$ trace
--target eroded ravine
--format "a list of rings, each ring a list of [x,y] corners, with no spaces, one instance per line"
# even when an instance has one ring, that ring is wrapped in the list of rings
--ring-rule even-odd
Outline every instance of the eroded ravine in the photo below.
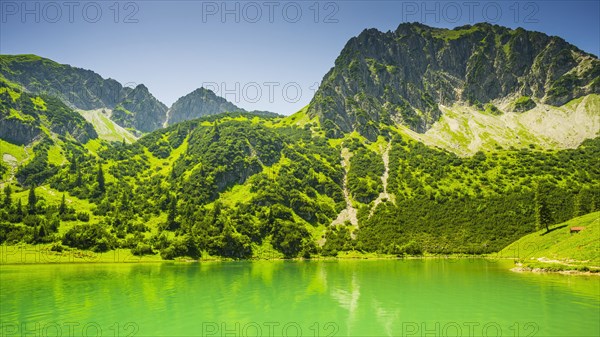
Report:
[[[371,216],[378,205],[382,202],[386,201],[390,201],[394,202],[393,195],[389,194],[387,188],[388,184],[389,172],[389,152],[391,148],[391,142],[389,142],[384,151],[380,146],[380,150],[382,150],[382,158],[384,165],[384,170],[383,174],[381,178],[383,186],[383,193],[382,191],[374,202],[373,207],[371,208],[369,217]]]
[[[352,153],[346,148],[343,148],[341,152],[342,159],[341,164],[344,170],[343,189],[344,196],[346,203],[346,208],[339,213],[337,218],[331,223],[332,227],[334,225],[343,224],[348,220],[354,226],[358,226],[357,214],[357,210],[353,207],[348,186],[348,174],[350,167],[350,158],[352,157]]]

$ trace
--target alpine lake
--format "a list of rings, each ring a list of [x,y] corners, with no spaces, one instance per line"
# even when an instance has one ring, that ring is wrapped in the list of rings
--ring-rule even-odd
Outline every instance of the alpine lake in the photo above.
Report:
[[[513,260],[426,258],[395,260],[335,260],[172,263],[107,263],[12,265],[0,265],[0,336],[337,336],[600,336],[600,276],[512,272]]]

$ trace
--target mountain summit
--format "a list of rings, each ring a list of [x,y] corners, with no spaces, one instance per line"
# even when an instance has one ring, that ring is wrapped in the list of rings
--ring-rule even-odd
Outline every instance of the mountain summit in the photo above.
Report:
[[[223,98],[218,96],[211,90],[203,88],[198,88],[192,92],[178,99],[169,110],[167,124],[171,125],[179,122],[193,119],[209,115],[213,115],[223,112],[228,112],[245,111]]]
[[[346,132],[356,131],[373,140],[379,132],[380,123],[389,125],[400,124],[422,134],[441,117],[440,105],[465,104],[483,109],[483,105],[498,100],[521,100],[514,111],[524,111],[537,101],[552,105],[559,106],[575,98],[594,93],[600,93],[600,62],[596,56],[584,52],[560,38],[518,28],[514,30],[486,23],[459,27],[451,30],[430,27],[416,23],[403,23],[394,31],[382,32],[370,28],[348,42],[335,62],[335,66],[326,74],[308,110],[309,115],[319,117],[329,137],[339,137]]]
[[[148,89],[145,85],[141,84],[132,89],[128,88],[123,101],[116,105],[111,118],[120,125],[127,127],[132,127],[143,132],[150,132],[162,127],[167,117],[167,107],[150,93]]]
[[[23,86],[26,91],[36,94],[46,94],[58,98],[70,107],[81,110],[89,110],[104,109],[115,110],[113,120],[123,127],[136,129],[145,132],[151,132],[161,127],[166,117],[167,107],[153,96],[144,85],[139,85],[135,88],[124,86],[114,79],[105,79],[93,71],[58,63],[51,60],[34,55],[0,55],[0,74],[10,81]]]
[[[41,94],[58,98],[69,107],[75,109],[86,116],[97,115],[99,111],[120,127],[138,133],[148,133],[172,124],[224,112],[247,112],[206,88],[200,88],[177,100],[170,109],[151,94],[145,84],[139,84],[135,88],[124,86],[114,79],[105,79],[93,71],[74,67],[56,62],[36,55],[0,55],[0,78],[23,87],[24,91],[34,94]],[[268,111],[251,111],[250,113],[261,116],[276,116],[276,114]],[[99,129],[112,129],[116,126],[100,125]]]

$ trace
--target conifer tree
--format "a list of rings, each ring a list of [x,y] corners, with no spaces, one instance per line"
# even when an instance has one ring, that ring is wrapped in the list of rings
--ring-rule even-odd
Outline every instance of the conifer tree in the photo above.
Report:
[[[59,209],[59,213],[60,215],[64,215],[65,214],[67,209],[66,204],[65,194],[63,194],[61,203]]]
[[[538,182],[535,187],[535,194],[534,198],[536,225],[536,229],[539,230],[545,227],[547,233],[549,231],[549,227],[551,220],[551,215],[550,210],[543,194],[543,182]]]
[[[29,192],[28,201],[28,206],[29,214],[32,215],[36,214],[36,208],[37,198],[35,192],[35,186],[32,185]]]
[[[22,217],[23,215],[23,208],[21,199],[18,199],[18,200],[15,212],[18,215],[16,216]]]
[[[102,165],[100,162],[98,165],[97,180],[99,192],[102,194],[104,194],[105,190],[105,179],[103,170]]]
[[[12,205],[12,189],[9,184],[4,189],[4,196],[3,205],[5,209],[10,209],[10,208]]]
[[[171,195],[168,213],[167,218],[167,228],[171,230],[177,229],[178,225],[176,221],[177,211],[177,200],[175,196]]]

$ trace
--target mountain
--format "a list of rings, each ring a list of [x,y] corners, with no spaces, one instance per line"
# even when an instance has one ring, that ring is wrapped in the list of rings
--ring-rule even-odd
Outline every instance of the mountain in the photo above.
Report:
[[[169,110],[167,124],[171,125],[179,122],[216,114],[224,112],[246,111],[223,98],[218,96],[211,90],[203,88],[198,88],[192,92],[178,99]]]
[[[163,259],[188,258],[287,258],[357,254],[405,255],[496,252],[540,227],[563,223],[571,218],[600,210],[600,134],[600,96],[596,92],[598,58],[584,53],[552,36],[482,24],[445,31],[412,23],[387,34],[369,30],[349,42],[310,105],[290,117],[245,112],[202,87],[177,101],[169,111],[166,126],[135,139],[127,138],[127,130],[112,130],[108,117],[135,124],[136,106],[158,106],[147,95],[143,86],[127,90],[112,109],[98,108],[81,113],[86,119],[105,126],[102,135],[119,134],[110,142],[84,135],[90,126],[58,99],[26,91],[8,80],[0,91],[3,119],[43,134],[39,140],[34,133],[18,144],[10,125],[1,130],[0,145],[2,185],[7,187],[0,203],[0,244],[41,244],[47,250],[82,256],[78,250],[104,251],[121,248],[137,255],[160,255]],[[564,84],[565,90],[558,91],[556,81]],[[150,126],[164,119],[151,119]]]
[[[545,220],[550,224],[563,222],[577,215],[599,210],[600,170],[595,159],[600,153],[600,138],[586,141],[576,149],[549,151],[534,149],[504,150],[461,158],[448,151],[432,148],[399,133],[371,142],[356,133],[340,140],[324,138],[308,129],[290,124],[291,118],[264,118],[245,113],[215,115],[181,123],[147,134],[133,144],[116,143],[98,148],[73,144],[63,148],[65,163],[53,166],[49,163],[51,150],[41,160],[27,162],[18,169],[16,176],[23,186],[42,185],[34,192],[48,205],[26,221],[34,225],[23,225],[14,200],[0,215],[0,242],[53,242],[56,246],[101,251],[125,247],[140,255],[160,253],[163,258],[217,256],[230,258],[311,256],[315,254],[334,256],[344,251],[401,255],[427,253],[488,253],[498,251],[536,228],[536,206],[542,202],[549,215]],[[69,229],[63,235],[46,228],[43,236],[34,235],[44,221],[61,218],[57,228],[67,224]],[[61,201],[57,196],[67,195],[68,204],[83,205],[77,212],[68,208],[63,215],[54,215]],[[29,190],[15,185],[14,199],[26,204]]]
[[[201,87],[178,99],[168,111],[168,119],[166,125],[172,125],[181,122],[222,113],[225,112],[249,112],[244,109],[238,107],[224,98],[216,95],[212,90]],[[255,110],[248,113],[258,116],[269,117],[276,117],[281,115],[272,112]]]
[[[139,85],[135,88],[123,87],[117,80],[103,78],[95,72],[62,64],[34,55],[0,55],[0,74],[10,81],[23,86],[26,91],[33,93],[43,93],[47,95],[57,97],[72,108],[83,110],[110,109],[115,109],[114,120],[121,126],[127,128],[133,128],[143,132],[148,132],[161,128],[166,118],[167,107],[156,99],[145,86]]]
[[[175,123],[224,112],[246,111],[207,89],[201,88],[177,100],[170,109],[151,94],[145,85],[139,84],[135,88],[125,87],[113,79],[104,79],[95,72],[58,63],[51,60],[34,55],[0,55],[0,74],[10,81],[22,86],[25,91],[56,97],[72,108],[80,110],[84,116],[104,111],[107,116],[120,127],[128,129],[134,133],[147,133]],[[265,111],[252,111],[251,113],[261,116],[275,116],[276,114]],[[106,139],[114,139],[122,136],[118,134],[107,134]],[[103,123],[96,126],[104,137],[105,133],[100,131],[105,128]]]
[[[53,133],[66,137],[71,137],[76,141],[84,143],[91,139],[97,138],[97,134],[92,125],[76,112],[64,104],[59,99],[46,95],[36,95],[21,91],[18,86],[5,80],[0,77],[0,138],[14,144],[25,145],[45,135],[49,136]]]
[[[115,106],[112,115],[112,119],[121,126],[128,127],[147,133],[158,129],[162,127],[166,120],[167,112],[167,107],[153,96],[145,85],[140,84],[132,90],[127,91],[122,101]]]
[[[23,86],[25,90],[34,93],[45,93],[59,98],[64,102],[74,108],[85,110],[89,110],[101,108],[112,108],[123,98],[124,92],[122,85],[113,79],[104,79],[93,71],[73,67],[55,62],[51,60],[34,55],[0,55],[0,72],[6,79]]]
[[[512,102],[510,110],[520,112],[533,108],[537,102],[558,106],[579,97],[600,92],[600,62],[596,56],[584,52],[560,38],[521,29],[514,30],[486,23],[459,27],[452,30],[429,27],[421,24],[400,24],[396,31],[382,32],[370,28],[348,42],[335,62],[335,66],[326,74],[309,107],[308,114],[312,117],[318,116],[329,137],[339,137],[354,130],[372,140],[380,133],[380,125],[403,125],[419,133],[425,133],[443,114],[440,108],[458,103],[499,114],[503,112],[493,105],[506,99]]]

